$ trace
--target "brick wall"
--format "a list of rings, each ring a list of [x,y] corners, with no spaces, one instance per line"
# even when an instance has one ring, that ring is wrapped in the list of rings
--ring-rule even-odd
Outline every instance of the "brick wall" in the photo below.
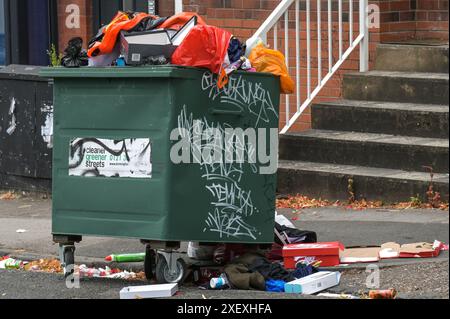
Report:
[[[61,53],[67,45],[67,42],[72,38],[77,36],[83,38],[85,48],[88,42],[92,37],[94,32],[92,28],[93,15],[92,0],[58,0],[58,20],[59,48]],[[77,16],[77,12],[79,9],[79,16]]]
[[[398,42],[408,40],[448,40],[448,0],[385,0],[379,2],[381,13],[381,42]]]
[[[416,38],[421,39],[430,39],[449,40],[449,13],[448,8],[449,0],[416,0]]]

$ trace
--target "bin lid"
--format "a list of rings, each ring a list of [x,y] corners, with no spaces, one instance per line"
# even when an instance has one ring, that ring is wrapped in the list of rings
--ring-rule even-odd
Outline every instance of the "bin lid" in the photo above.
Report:
[[[40,72],[44,67],[40,66],[26,65],[20,65],[12,64],[7,66],[0,68],[0,79],[12,79],[16,80],[39,81],[48,81],[48,79],[43,78],[39,76]]]
[[[50,78],[133,78],[196,78],[205,72],[210,72],[206,69],[171,65],[163,65],[165,66],[121,67],[82,67],[78,68],[50,67],[42,68],[39,74],[40,76]],[[271,77],[274,75],[267,73],[252,73],[240,71],[237,71],[236,74],[246,74],[254,76]]]

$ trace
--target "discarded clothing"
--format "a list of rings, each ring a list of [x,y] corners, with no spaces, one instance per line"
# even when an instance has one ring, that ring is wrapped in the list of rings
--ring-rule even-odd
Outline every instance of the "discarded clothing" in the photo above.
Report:
[[[296,278],[296,279],[300,279],[308,276],[314,273],[318,272],[318,270],[311,265],[307,265],[299,263],[296,268],[292,273],[292,276]]]
[[[224,270],[228,278],[231,285],[231,288],[243,290],[252,290],[250,289],[265,291],[266,289],[266,285],[264,277],[260,273],[256,272],[251,272],[245,265],[241,264],[231,264],[226,266]]]
[[[240,60],[241,58],[245,53],[245,51],[241,43],[236,37],[232,37],[228,49],[228,55],[230,63],[232,64]]]
[[[278,263],[272,263],[265,258],[261,257],[254,260],[252,264],[249,266],[249,270],[253,272],[258,272],[267,280],[282,280],[286,282],[292,281],[296,279],[290,272],[285,269]]]
[[[271,292],[285,292],[285,282],[281,280],[269,280],[267,281],[266,282],[266,291]]]
[[[317,243],[317,233],[310,231],[305,231],[292,228],[275,223],[275,230],[281,236],[275,235],[275,242],[280,245],[300,243]]]

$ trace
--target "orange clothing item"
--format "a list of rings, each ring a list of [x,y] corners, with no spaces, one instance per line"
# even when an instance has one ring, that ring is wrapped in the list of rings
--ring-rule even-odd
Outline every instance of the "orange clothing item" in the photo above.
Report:
[[[205,21],[200,16],[195,13],[189,12],[183,12],[181,13],[173,16],[166,20],[159,28],[166,29],[171,29],[178,30],[182,28],[193,16],[197,16],[197,24],[200,25],[206,25]]]
[[[127,14],[123,12],[119,12],[113,19],[109,25],[104,28],[103,32],[104,36],[101,42],[96,42],[89,48],[88,52],[88,56],[92,57],[104,54],[108,54],[112,52],[117,42],[118,36],[121,31],[128,31],[132,29],[138,25],[142,20],[149,17],[156,18],[157,17],[144,13],[136,13],[132,18]]]

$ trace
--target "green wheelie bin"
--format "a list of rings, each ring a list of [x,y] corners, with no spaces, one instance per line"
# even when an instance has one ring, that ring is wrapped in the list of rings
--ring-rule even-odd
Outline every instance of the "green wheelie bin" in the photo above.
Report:
[[[85,68],[46,68],[41,71],[41,76],[54,79],[53,200],[52,228],[53,240],[60,245],[60,256],[64,265],[73,265],[75,244],[85,236],[131,238],[140,240],[166,258],[158,258],[161,282],[179,281],[183,276],[185,264],[176,252],[181,242],[218,243],[235,243],[263,245],[273,244],[274,227],[280,88],[279,78],[266,73],[235,72],[224,88],[218,89],[216,76],[203,69],[172,66]],[[148,263],[156,264],[154,250],[152,255]]]

